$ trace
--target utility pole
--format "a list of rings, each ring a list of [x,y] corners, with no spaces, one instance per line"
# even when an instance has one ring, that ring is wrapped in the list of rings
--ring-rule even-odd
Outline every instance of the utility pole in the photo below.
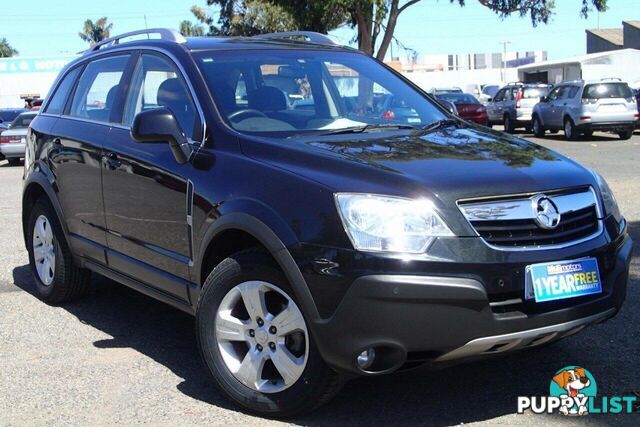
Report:
[[[510,41],[506,40],[504,41],[498,42],[503,45],[502,62],[502,79],[503,83],[506,83],[506,53],[507,45],[511,43]]]

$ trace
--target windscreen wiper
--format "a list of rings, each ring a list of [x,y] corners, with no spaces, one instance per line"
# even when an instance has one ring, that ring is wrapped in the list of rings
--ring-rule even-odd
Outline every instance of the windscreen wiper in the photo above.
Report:
[[[402,124],[370,124],[363,126],[358,126],[329,130],[320,134],[321,136],[328,135],[333,135],[355,133],[364,133],[373,130],[381,130],[410,129],[414,130],[419,129],[414,126]]]
[[[443,120],[438,120],[421,128],[420,130],[423,131],[428,132],[447,127],[454,126],[459,127],[461,123],[457,120],[451,119],[441,119]]]

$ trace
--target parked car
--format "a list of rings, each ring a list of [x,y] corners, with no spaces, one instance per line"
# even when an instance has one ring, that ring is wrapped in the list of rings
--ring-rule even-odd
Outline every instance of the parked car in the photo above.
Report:
[[[457,114],[462,118],[486,126],[488,123],[486,108],[472,95],[463,93],[445,93],[436,95],[436,99],[447,101],[452,103],[455,105]]]
[[[488,100],[486,105],[488,117],[489,125],[499,124],[503,124],[505,132],[513,133],[518,128],[529,128],[531,125],[533,107],[539,102],[540,98],[546,95],[551,85],[543,84],[533,84],[516,82],[509,84],[500,89],[492,99]]]
[[[29,110],[22,108],[0,108],[0,128],[4,129],[8,128],[10,124],[19,114]]]
[[[637,103],[627,83],[617,80],[605,79],[596,81],[587,81],[579,80],[561,83],[555,87],[535,106],[533,114],[533,130],[535,135],[541,137],[547,129],[564,130],[565,137],[570,140],[577,139],[580,134],[590,137],[595,130],[617,133],[621,139],[625,140],[631,138],[636,122],[640,117]]]
[[[28,131],[22,204],[24,237],[37,295],[48,303],[60,304],[79,296],[89,285],[89,272],[97,272],[195,316],[196,341],[208,371],[231,401],[256,414],[285,418],[312,410],[335,395],[346,377],[376,375],[494,355],[548,343],[614,317],[624,302],[633,243],[612,192],[602,177],[547,148],[458,119],[412,84],[362,52],[337,45],[325,35],[306,32],[259,35],[252,38],[185,38],[170,29],[136,31],[100,42],[65,67]],[[380,87],[416,111],[421,123],[394,123],[370,114],[371,100]],[[294,68],[299,84],[309,85],[306,108],[295,108],[281,89],[263,83],[283,65]],[[365,80],[335,84],[344,74]],[[343,101],[353,95],[359,99],[352,105]],[[152,33],[160,38],[132,37]],[[235,94],[246,89],[246,101]]]
[[[636,89],[634,93],[634,94],[636,101],[639,114],[640,112],[640,89]],[[636,128],[640,128],[640,116],[636,121]]]
[[[16,117],[10,125],[9,128],[0,133],[0,159],[2,160],[6,159],[10,165],[19,165],[20,159],[24,157],[25,151],[27,132],[29,125],[37,113],[35,112],[23,112]]]
[[[481,94],[479,95],[478,99],[484,106],[490,99],[494,98],[500,87],[499,85],[484,85],[482,88]]]

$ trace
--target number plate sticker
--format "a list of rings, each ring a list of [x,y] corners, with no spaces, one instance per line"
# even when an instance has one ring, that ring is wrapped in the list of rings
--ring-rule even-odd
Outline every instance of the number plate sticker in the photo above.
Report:
[[[525,299],[533,299],[537,302],[541,302],[557,300],[602,293],[602,286],[599,274],[597,260],[592,257],[578,260],[535,264],[526,267],[525,294]]]

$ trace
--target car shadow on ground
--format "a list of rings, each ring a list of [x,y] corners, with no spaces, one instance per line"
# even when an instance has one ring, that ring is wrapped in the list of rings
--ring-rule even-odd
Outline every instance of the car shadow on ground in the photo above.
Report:
[[[625,306],[618,316],[609,322],[589,328],[585,332],[545,347],[428,372],[415,371],[373,378],[361,378],[348,382],[337,397],[314,413],[290,421],[303,425],[350,424],[414,424],[447,425],[487,420],[516,412],[517,396],[543,396],[548,392],[550,379],[557,370],[567,365],[584,365],[595,375],[602,374],[598,383],[599,393],[614,395],[637,391],[640,372],[638,364],[619,359],[622,353],[632,359],[639,338],[636,326],[640,321],[640,312],[634,308],[640,304],[640,277],[636,274],[631,281]],[[110,335],[111,339],[97,341],[93,344],[99,348],[132,348],[168,368],[183,380],[177,387],[185,395],[220,407],[237,410],[214,385],[198,354],[194,332],[194,319],[188,315],[100,276],[94,274],[91,290],[85,298],[62,307],[81,321]],[[35,296],[35,286],[27,265],[13,269],[14,284]],[[640,241],[640,221],[629,224],[630,233],[636,242]],[[625,423],[629,417],[615,417],[616,424]],[[611,354],[623,365],[612,366]],[[636,244],[635,258],[640,252]],[[421,332],[416,324],[416,334]]]

